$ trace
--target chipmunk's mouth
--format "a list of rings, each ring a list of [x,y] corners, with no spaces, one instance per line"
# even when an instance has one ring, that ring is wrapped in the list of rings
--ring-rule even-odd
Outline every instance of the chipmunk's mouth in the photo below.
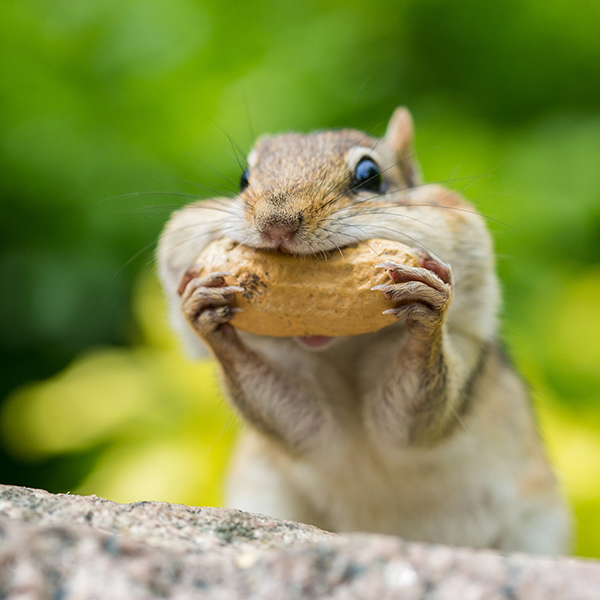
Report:
[[[315,335],[311,336],[297,336],[296,338],[302,347],[306,347],[312,349],[321,349],[329,345],[334,338],[335,337],[330,336]]]

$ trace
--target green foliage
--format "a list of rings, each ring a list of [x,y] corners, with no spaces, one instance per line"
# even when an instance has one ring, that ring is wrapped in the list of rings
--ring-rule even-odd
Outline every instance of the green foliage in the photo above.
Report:
[[[381,133],[394,106],[406,104],[415,116],[419,157],[427,180],[443,181],[467,195],[488,218],[495,237],[505,298],[503,334],[515,359],[531,383],[550,446],[575,509],[580,532],[579,553],[600,556],[600,490],[598,486],[600,392],[600,169],[600,37],[597,33],[600,5],[594,1],[518,0],[443,2],[439,0],[287,2],[248,1],[225,4],[212,0],[89,0],[85,2],[6,0],[0,4],[0,222],[0,336],[3,451],[0,455],[2,481],[62,490],[77,489],[121,499],[146,496],[182,501],[218,502],[217,484],[232,429],[223,425],[229,414],[205,382],[210,367],[185,364],[164,336],[164,312],[148,279],[154,244],[169,211],[192,198],[232,194],[253,136],[270,131],[351,126]],[[132,297],[133,283],[140,281],[141,289]]]

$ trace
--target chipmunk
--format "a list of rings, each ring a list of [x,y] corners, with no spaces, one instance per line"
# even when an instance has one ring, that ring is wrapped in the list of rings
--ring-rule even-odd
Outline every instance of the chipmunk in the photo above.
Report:
[[[413,124],[409,111],[402,107],[395,111],[381,140],[355,130],[323,131],[307,134],[288,133],[260,138],[249,156],[236,197],[196,202],[174,213],[161,236],[158,249],[159,270],[175,326],[191,349],[205,343],[220,366],[226,395],[247,425],[237,449],[228,481],[228,505],[240,509],[313,524],[329,531],[381,532],[414,540],[544,554],[563,554],[569,549],[570,519],[537,431],[526,387],[507,358],[498,339],[499,292],[491,240],[481,215],[459,195],[439,185],[422,183],[413,150]],[[214,273],[199,279],[195,259],[207,244],[223,236],[256,249],[274,249],[297,255],[324,253],[375,238],[395,240],[417,249],[419,268],[388,262],[377,266],[387,270],[390,282],[372,291],[386,296],[398,321],[373,333],[342,337],[276,338],[240,332],[232,324],[234,298],[243,288],[225,284],[225,273]]]

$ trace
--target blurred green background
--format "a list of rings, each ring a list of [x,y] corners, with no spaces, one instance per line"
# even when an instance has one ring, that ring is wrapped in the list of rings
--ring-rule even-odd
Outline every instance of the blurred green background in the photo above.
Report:
[[[168,330],[164,304],[155,278],[153,252],[161,228],[173,208],[193,198],[215,195],[239,179],[238,148],[247,152],[255,133],[351,126],[381,134],[395,105],[404,104],[414,113],[419,155],[427,181],[443,181],[468,196],[488,218],[496,243],[504,290],[503,335],[516,362],[530,381],[543,431],[577,521],[579,555],[600,557],[600,34],[600,4],[594,0],[513,0],[448,2],[443,0],[290,2],[191,0],[4,0],[0,5],[0,293],[1,481],[65,492],[95,493],[118,501],[156,499],[197,504],[219,504],[222,474],[238,424],[217,393],[212,365],[186,361]]]

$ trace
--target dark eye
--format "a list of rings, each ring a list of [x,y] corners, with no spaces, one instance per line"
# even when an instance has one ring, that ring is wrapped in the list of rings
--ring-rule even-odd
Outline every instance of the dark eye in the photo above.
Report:
[[[377,164],[372,159],[365,157],[360,160],[356,166],[352,186],[352,191],[366,190],[378,192],[381,192],[381,186],[382,182],[381,173]]]
[[[240,178],[240,184],[239,182],[240,190],[241,191],[243,191],[248,187],[249,183],[249,171],[247,168],[242,174]]]

